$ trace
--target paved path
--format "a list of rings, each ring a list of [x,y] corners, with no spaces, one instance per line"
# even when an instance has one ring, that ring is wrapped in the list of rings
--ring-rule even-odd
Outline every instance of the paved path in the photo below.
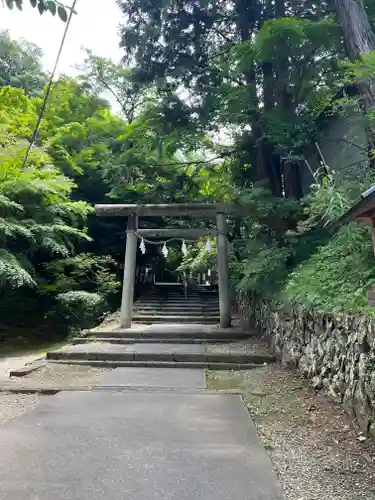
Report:
[[[204,391],[205,383],[204,371],[184,369],[118,368],[103,376],[101,390],[89,392],[66,392],[50,397],[32,411],[0,429],[0,500],[229,500],[282,500],[283,496],[271,464],[240,397],[234,395],[214,394]],[[197,353],[203,347],[194,345],[174,346],[169,349],[186,349]],[[114,386],[130,387],[128,392],[112,390]],[[147,344],[138,347],[144,350],[150,349]],[[146,386],[147,392],[135,390]]]
[[[146,500],[177,500],[281,500],[282,496],[269,460],[260,443],[242,402],[238,396],[155,393],[76,392],[59,394],[0,431],[0,480],[1,498],[8,500]]]
[[[191,369],[155,368],[118,368],[106,374],[103,378],[101,384],[103,386],[112,386],[162,388],[170,388],[205,389],[205,379],[204,370]]]

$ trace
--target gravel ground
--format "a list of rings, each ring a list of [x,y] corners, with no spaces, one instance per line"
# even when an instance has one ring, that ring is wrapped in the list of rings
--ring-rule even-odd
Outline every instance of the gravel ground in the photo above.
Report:
[[[243,353],[247,354],[262,353],[268,353],[269,349],[267,343],[259,339],[254,338],[254,339],[243,341],[239,341],[231,343],[205,344],[205,352],[210,353]]]
[[[11,382],[15,387],[20,386],[25,387],[29,386],[38,387],[75,387],[95,385],[100,383],[101,377],[111,369],[105,368],[97,368],[88,366],[72,365],[62,365],[50,363],[44,364],[44,366],[24,377],[16,378],[12,378]]]
[[[22,395],[18,394],[0,394],[0,428],[12,421],[20,417],[25,411],[30,411],[38,405],[43,399],[48,396],[33,395],[27,394]]]
[[[353,427],[349,418],[340,406],[322,392],[318,393],[311,389],[307,381],[277,365],[269,365],[246,371],[207,371],[208,388],[221,389],[240,389],[257,428],[283,486],[286,500],[375,500],[375,440],[363,438]]]

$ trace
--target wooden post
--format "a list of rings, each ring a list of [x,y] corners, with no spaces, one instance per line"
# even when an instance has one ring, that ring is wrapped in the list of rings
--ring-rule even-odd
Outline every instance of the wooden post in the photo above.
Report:
[[[125,256],[124,275],[122,292],[122,296],[120,318],[120,324],[121,328],[130,328],[132,321],[132,315],[134,295],[134,289],[135,273],[137,249],[137,238],[135,231],[138,225],[138,216],[133,214],[128,215],[127,228],[126,247]]]
[[[230,304],[229,281],[228,254],[227,225],[225,215],[219,212],[216,217],[217,223],[217,255],[218,273],[219,295],[220,317],[220,328],[229,328],[231,325],[231,311]]]

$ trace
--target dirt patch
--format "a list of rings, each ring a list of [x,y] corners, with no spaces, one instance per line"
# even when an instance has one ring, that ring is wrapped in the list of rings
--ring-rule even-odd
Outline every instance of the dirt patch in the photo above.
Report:
[[[0,349],[0,381],[7,380],[11,371],[17,370],[33,364],[37,360],[42,360],[45,356],[47,351],[50,350],[59,348],[66,344],[66,340],[62,342],[45,344],[41,344],[38,346],[26,348],[25,346],[21,347],[16,347],[8,346]]]
[[[375,442],[359,434],[353,427],[349,418],[340,405],[324,394],[315,392],[304,379],[276,365],[270,365],[251,370],[238,372],[214,371],[207,373],[207,387],[213,389],[236,389],[240,390],[266,449],[270,456],[285,491],[286,500],[375,500]]]
[[[34,353],[12,356],[5,358],[0,361],[0,381],[4,380],[8,380],[9,374],[10,371],[19,369],[24,367],[28,364],[33,362],[37,359],[42,357],[42,354],[39,352],[32,352]]]
[[[50,363],[46,363],[44,366],[24,377],[18,378],[12,378],[11,382],[15,387],[20,386],[25,387],[29,386],[38,387],[80,387],[100,384],[101,378],[111,369],[76,365],[62,365]]]
[[[120,313],[121,312],[117,311],[116,312],[111,314],[107,316],[101,324],[89,330],[83,331],[82,334],[83,336],[86,335],[91,332],[98,332],[116,330],[120,328]]]

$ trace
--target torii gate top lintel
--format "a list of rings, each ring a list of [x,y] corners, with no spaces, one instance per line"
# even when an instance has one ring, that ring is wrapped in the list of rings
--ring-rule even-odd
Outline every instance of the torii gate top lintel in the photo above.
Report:
[[[99,204],[95,205],[96,216],[116,216],[125,217],[132,214],[144,217],[175,216],[191,216],[195,215],[203,217],[213,218],[220,213],[226,215],[240,215],[244,213],[244,208],[239,206],[223,203],[176,203],[172,204]]]

